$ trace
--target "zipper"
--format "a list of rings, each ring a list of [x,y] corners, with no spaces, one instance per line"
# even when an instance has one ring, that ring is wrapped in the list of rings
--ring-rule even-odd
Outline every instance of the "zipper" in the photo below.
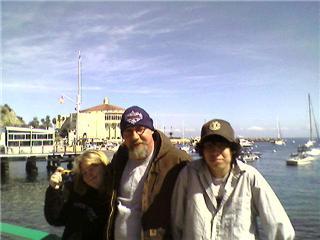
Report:
[[[105,239],[110,239],[109,233],[110,234],[111,223],[111,219],[114,213],[115,207],[114,209],[113,204],[115,197],[115,191],[112,191],[112,195],[110,203],[110,209],[111,209],[107,223],[107,238]]]

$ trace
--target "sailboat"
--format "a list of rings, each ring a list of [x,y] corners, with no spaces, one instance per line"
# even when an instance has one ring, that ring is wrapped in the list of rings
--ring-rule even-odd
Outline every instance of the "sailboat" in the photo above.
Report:
[[[309,150],[305,152],[308,154],[314,156],[320,155],[320,148],[319,133],[317,123],[314,114],[311,101],[310,94],[308,94],[308,100],[309,118],[309,139],[305,145],[308,149]],[[313,131],[313,126],[314,126],[316,133],[316,139],[315,139]],[[315,145],[318,144],[318,146]]]
[[[292,153],[287,161],[286,160],[287,165],[291,165],[295,166],[302,165],[310,164],[312,161],[316,159],[315,156],[320,155],[320,146],[317,147],[316,144],[317,142],[319,144],[319,134],[318,129],[313,111],[312,106],[310,95],[311,94],[308,94],[309,116],[309,138],[308,142],[303,145],[299,146],[296,153]],[[317,141],[314,139],[313,132],[313,121],[314,123],[315,128],[317,135]]]
[[[277,139],[273,142],[277,145],[284,145],[286,144],[285,141],[281,136],[280,125],[278,117],[277,119]]]

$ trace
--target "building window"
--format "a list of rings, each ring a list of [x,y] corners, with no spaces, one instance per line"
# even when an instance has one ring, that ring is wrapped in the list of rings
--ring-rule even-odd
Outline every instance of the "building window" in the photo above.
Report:
[[[20,146],[30,146],[30,141],[24,141],[20,143]]]
[[[14,139],[25,139],[25,135],[16,135],[15,134]]]
[[[11,141],[13,142],[8,142],[8,146],[19,146],[19,142],[17,141]]]
[[[43,141],[43,145],[53,145],[53,141]]]
[[[42,145],[42,141],[33,141],[32,144],[34,146],[41,146]]]

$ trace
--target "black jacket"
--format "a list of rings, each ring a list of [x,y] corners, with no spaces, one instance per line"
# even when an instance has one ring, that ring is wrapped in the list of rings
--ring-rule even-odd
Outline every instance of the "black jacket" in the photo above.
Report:
[[[44,211],[45,217],[48,223],[55,226],[65,226],[62,238],[63,240],[76,239],[78,240],[93,239],[97,240],[104,239],[106,220],[108,213],[106,203],[106,197],[93,188],[88,188],[87,192],[83,195],[79,195],[78,193],[74,192],[71,184],[67,187],[68,191],[57,190],[49,186],[46,191]],[[68,194],[64,193],[68,192]]]

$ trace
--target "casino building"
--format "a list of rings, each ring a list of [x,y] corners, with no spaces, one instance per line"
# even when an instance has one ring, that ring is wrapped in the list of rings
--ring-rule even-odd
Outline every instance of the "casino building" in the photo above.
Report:
[[[78,138],[80,141],[85,139],[88,142],[105,142],[108,140],[114,142],[122,142],[120,126],[121,117],[125,109],[121,107],[109,104],[109,99],[105,97],[102,104],[85,109],[80,111],[78,117]],[[76,137],[77,113],[71,113],[70,115],[64,118],[57,118],[56,126],[61,126],[60,131],[60,135],[67,138],[68,142],[70,145],[75,141]]]

